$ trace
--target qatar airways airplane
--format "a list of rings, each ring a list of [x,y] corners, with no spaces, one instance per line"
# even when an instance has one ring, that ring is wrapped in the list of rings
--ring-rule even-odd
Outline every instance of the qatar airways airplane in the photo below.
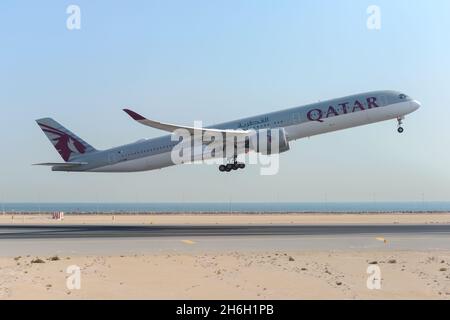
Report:
[[[205,127],[190,127],[164,123],[150,120],[128,109],[123,110],[133,119],[141,124],[172,133],[171,134],[156,138],[144,140],[106,150],[98,150],[50,118],[39,119],[37,122],[65,162],[57,163],[41,163],[36,165],[51,166],[53,171],[88,172],[135,172],[159,169],[181,163],[173,160],[174,151],[182,145],[190,145],[199,140],[200,148],[192,153],[191,160],[205,159],[205,151],[210,144],[220,144],[219,149],[231,142],[234,146],[233,154],[218,153],[225,164],[218,166],[221,172],[246,168],[245,164],[237,162],[238,153],[253,151],[265,154],[278,154],[289,150],[291,141],[307,137],[382,121],[395,119],[398,124],[398,132],[403,133],[402,121],[406,115],[415,111],[422,106],[419,102],[402,93],[394,91],[374,91],[311,104]],[[265,152],[260,150],[256,141],[264,134],[270,142],[271,138],[270,132],[276,132],[277,148]],[[244,137],[244,147],[242,152],[237,152],[236,137]],[[224,136],[224,140],[218,139],[205,142],[204,136],[209,134],[217,138],[217,135]],[[186,132],[189,137],[174,138],[175,133],[180,130]],[[218,155],[214,153],[208,153],[209,157]]]

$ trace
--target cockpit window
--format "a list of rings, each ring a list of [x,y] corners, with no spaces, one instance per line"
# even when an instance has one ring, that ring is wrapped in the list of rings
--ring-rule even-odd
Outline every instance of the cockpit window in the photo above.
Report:
[[[403,100],[407,98],[407,95],[403,94],[401,94],[400,93],[399,98]]]

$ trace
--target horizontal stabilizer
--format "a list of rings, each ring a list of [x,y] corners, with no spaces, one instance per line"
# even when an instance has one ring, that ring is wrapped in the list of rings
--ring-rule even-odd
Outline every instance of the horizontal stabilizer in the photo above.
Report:
[[[69,167],[73,167],[78,166],[85,165],[89,164],[86,162],[68,162],[64,163],[42,163],[34,164],[32,165],[47,166],[54,166]]]

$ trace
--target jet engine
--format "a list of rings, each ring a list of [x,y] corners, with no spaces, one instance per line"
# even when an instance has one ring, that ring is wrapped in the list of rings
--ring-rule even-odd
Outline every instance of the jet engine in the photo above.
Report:
[[[289,142],[284,128],[277,128],[275,129],[262,129],[255,131],[247,137],[245,145],[247,150],[253,150],[262,154],[267,155],[282,153],[290,150]]]

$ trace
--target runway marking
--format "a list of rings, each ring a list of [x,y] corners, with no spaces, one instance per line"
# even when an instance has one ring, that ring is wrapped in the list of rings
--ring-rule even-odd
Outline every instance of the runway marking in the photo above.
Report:
[[[387,243],[387,240],[385,238],[381,237],[379,237],[375,238],[375,239],[382,242]]]
[[[195,241],[189,240],[183,240],[180,242],[186,243],[184,244],[192,245],[196,243]]]
[[[62,242],[73,242],[74,240],[78,241],[94,243],[104,243],[105,241],[109,242],[111,239],[115,239],[121,241],[125,241],[142,242],[153,241],[168,242],[179,241],[183,242],[187,241],[196,244],[196,242],[189,240],[179,240],[176,236],[164,238],[159,237],[151,238],[145,237],[145,238],[105,238],[100,240],[93,238],[76,238],[72,239],[68,238],[58,240]],[[299,241],[310,240],[338,240],[343,238],[341,237],[335,237],[299,236],[291,237],[293,236],[286,236],[286,238],[271,238],[270,241],[291,241],[295,240]],[[262,241],[267,241],[267,237],[241,237],[231,238],[223,237],[218,239],[215,237],[208,237],[208,242],[221,241],[247,241],[251,240]],[[409,237],[391,237],[390,240],[410,241],[411,240],[436,240],[436,237],[416,236]],[[19,241],[22,243],[35,243],[36,240],[46,242],[55,242],[51,239],[4,239],[3,242],[9,241],[14,242]],[[351,239],[361,239],[368,240],[368,238],[363,236],[353,237]]]

